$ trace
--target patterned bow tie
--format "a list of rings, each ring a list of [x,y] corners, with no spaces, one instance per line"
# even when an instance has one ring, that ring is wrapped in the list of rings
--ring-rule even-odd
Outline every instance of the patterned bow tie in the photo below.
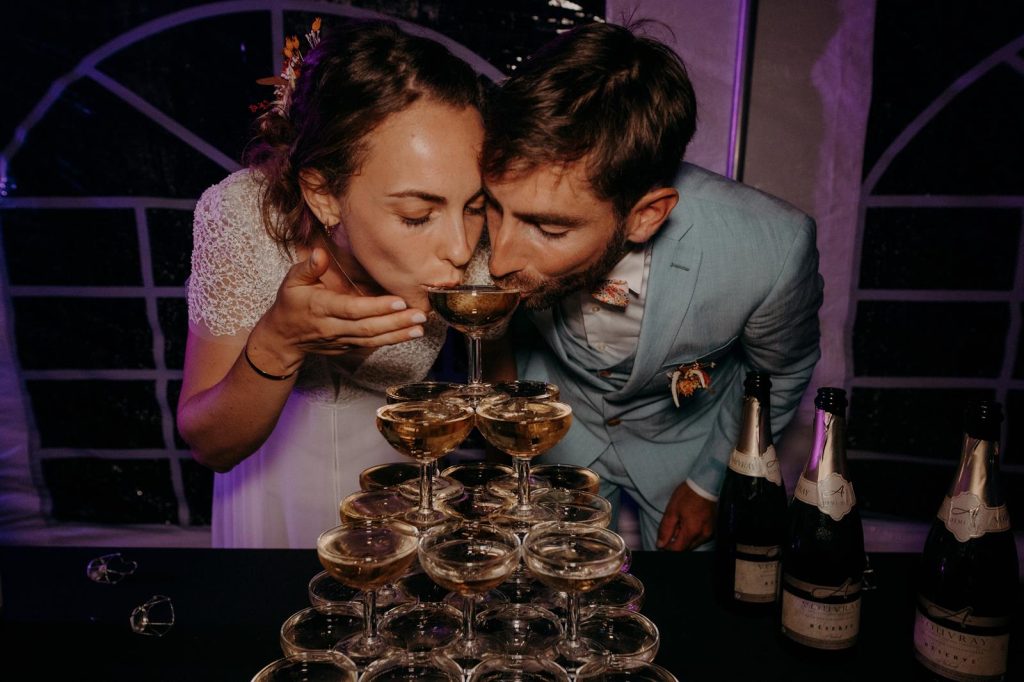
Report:
[[[595,300],[613,307],[624,309],[628,306],[629,300],[629,291],[626,280],[618,279],[605,279],[592,291],[592,296]]]

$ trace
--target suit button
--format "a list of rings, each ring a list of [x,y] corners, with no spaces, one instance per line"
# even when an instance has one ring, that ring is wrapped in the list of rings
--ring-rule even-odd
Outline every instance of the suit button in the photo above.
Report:
[[[611,371],[607,370],[601,370],[597,372],[598,376],[606,378],[611,376]]]
[[[620,424],[622,420],[618,418],[611,418],[606,421],[607,426],[616,426]]]

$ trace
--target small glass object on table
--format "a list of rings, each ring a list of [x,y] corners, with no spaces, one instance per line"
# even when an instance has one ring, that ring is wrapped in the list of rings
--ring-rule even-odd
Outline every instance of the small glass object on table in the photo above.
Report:
[[[434,311],[449,325],[464,334],[467,340],[467,352],[469,381],[467,386],[456,392],[460,396],[475,404],[483,397],[493,393],[493,388],[482,381],[482,371],[480,347],[483,336],[490,330],[505,322],[515,310],[520,300],[520,291],[512,289],[503,289],[490,285],[460,285],[452,287],[431,287],[427,289],[428,299]]]
[[[334,649],[347,655],[359,666],[388,653],[390,648],[377,631],[376,589],[392,582],[404,573],[414,561],[419,537],[415,527],[399,520],[390,519],[378,521],[362,521],[342,524],[321,533],[317,540],[318,558],[331,577],[343,584],[361,590],[364,600],[363,613],[364,627],[361,635],[354,635],[339,642]]]
[[[419,528],[426,528],[441,522],[446,518],[444,513],[434,508],[432,481],[428,464],[453,450],[464,440],[474,425],[474,410],[464,401],[452,399],[438,399],[427,401],[412,401],[390,404],[378,408],[376,415],[377,428],[388,442],[398,451],[416,460],[420,465],[419,505],[417,509],[408,512],[401,518]]]

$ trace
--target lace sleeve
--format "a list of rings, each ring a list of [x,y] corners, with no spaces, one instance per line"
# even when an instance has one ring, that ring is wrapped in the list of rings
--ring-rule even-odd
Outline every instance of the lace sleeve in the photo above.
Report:
[[[194,215],[192,269],[187,288],[190,329],[209,336],[230,336],[248,332],[274,302],[277,290],[290,264],[288,259],[265,232],[259,206],[260,189],[258,182],[247,169],[231,175],[220,183],[206,190],[198,202]]]

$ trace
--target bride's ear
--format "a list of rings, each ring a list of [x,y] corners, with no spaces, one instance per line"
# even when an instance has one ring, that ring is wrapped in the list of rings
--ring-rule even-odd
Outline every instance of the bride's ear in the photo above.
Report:
[[[328,191],[323,177],[318,171],[307,169],[299,172],[300,187],[305,202],[322,225],[331,226],[341,223],[341,205],[339,199]]]

